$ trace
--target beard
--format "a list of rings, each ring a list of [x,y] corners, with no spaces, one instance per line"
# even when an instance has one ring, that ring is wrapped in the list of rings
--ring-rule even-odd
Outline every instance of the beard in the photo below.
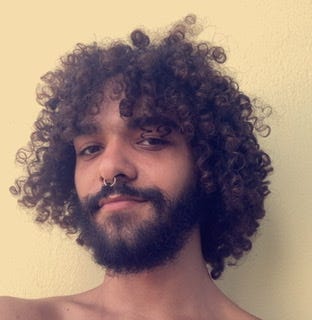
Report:
[[[168,199],[160,189],[152,188],[138,189],[125,184],[112,186],[103,186],[100,192],[83,200],[78,202],[79,227],[80,233],[78,241],[90,249],[96,262],[111,272],[123,274],[139,273],[166,264],[174,259],[186,243],[191,233],[197,224],[199,219],[197,210],[199,201],[195,195],[195,188],[190,186],[185,188],[177,199],[173,200]],[[102,223],[95,222],[95,218],[100,209],[99,200],[113,194],[137,197],[149,204],[152,214],[148,219],[135,219],[141,215],[136,212],[114,212],[107,216]]]

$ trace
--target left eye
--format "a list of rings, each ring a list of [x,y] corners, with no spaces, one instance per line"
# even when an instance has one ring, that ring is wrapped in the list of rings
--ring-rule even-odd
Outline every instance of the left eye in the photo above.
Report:
[[[80,151],[79,154],[81,156],[89,156],[94,154],[100,151],[100,146],[96,145],[91,145],[87,147]]]
[[[166,140],[158,138],[148,138],[146,139],[142,141],[141,140],[141,144],[156,145],[164,145],[168,143]]]
[[[147,138],[138,142],[138,144],[144,147],[152,149],[160,149],[165,146],[169,144],[169,141],[159,138]]]

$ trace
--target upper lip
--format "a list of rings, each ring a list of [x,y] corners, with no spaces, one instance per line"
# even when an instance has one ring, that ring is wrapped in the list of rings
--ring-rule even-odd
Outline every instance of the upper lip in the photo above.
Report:
[[[107,204],[115,202],[124,201],[131,201],[144,202],[145,200],[141,198],[132,196],[122,195],[114,194],[116,195],[112,195],[105,198],[102,198],[99,202],[99,207],[102,207]]]

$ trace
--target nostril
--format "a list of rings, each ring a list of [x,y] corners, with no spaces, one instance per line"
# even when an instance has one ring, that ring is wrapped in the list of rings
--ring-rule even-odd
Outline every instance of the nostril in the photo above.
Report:
[[[118,174],[113,177],[116,179],[117,184],[122,184],[127,182],[132,179],[125,174],[121,173]]]
[[[115,185],[117,181],[116,175],[115,177],[114,175],[113,179],[110,179],[102,178],[102,182],[104,186],[111,187]]]

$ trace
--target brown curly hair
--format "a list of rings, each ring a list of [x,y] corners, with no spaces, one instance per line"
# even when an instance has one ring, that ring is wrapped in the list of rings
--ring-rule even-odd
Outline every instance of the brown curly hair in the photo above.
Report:
[[[145,32],[138,30],[132,31],[130,43],[118,41],[102,46],[95,43],[88,45],[78,44],[73,52],[61,58],[60,67],[53,71],[47,73],[42,77],[43,85],[38,89],[37,100],[44,107],[38,117],[28,147],[20,149],[17,154],[17,161],[27,169],[27,177],[20,177],[11,188],[11,192],[19,197],[19,203],[29,208],[36,208],[38,222],[50,222],[58,225],[69,233],[79,232],[77,217],[74,210],[77,199],[74,183],[75,154],[72,142],[82,129],[86,117],[97,113],[103,98],[103,87],[108,80],[123,78],[116,93],[124,92],[126,97],[120,101],[120,112],[122,116],[131,117],[139,99],[144,99],[144,108],[150,112],[174,115],[175,119],[192,148],[200,178],[201,191],[207,199],[207,210],[200,219],[202,253],[205,260],[211,267],[211,276],[216,279],[221,275],[227,262],[239,259],[244,252],[251,249],[251,236],[255,233],[264,214],[264,199],[269,193],[267,175],[272,170],[270,157],[260,149],[255,132],[269,129],[254,112],[255,107],[250,98],[240,91],[237,83],[231,78],[223,74],[220,65],[225,62],[226,56],[223,49],[206,42],[195,42],[194,37],[195,16],[189,16],[172,27],[167,35],[152,42]]]

